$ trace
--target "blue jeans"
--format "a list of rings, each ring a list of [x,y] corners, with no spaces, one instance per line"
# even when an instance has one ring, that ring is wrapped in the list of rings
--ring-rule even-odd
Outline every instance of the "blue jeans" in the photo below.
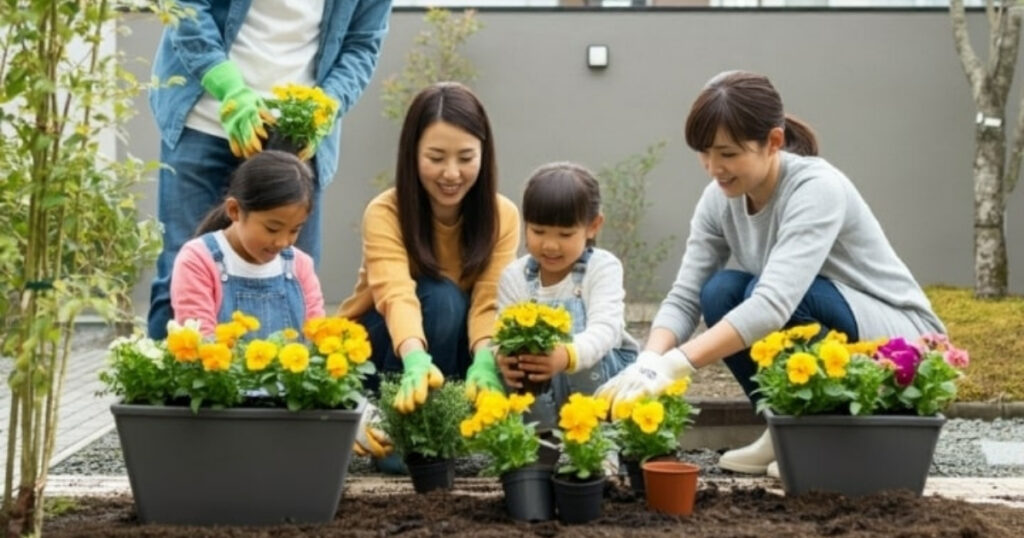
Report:
[[[178,145],[172,149],[165,142],[161,146],[161,162],[165,167],[160,169],[158,188],[158,217],[163,226],[163,248],[157,262],[157,273],[152,283],[148,319],[148,334],[152,339],[166,338],[166,323],[173,318],[170,297],[170,281],[175,257],[182,246],[194,236],[197,228],[207,213],[222,202],[227,191],[231,175],[242,161],[231,153],[226,140],[185,127]],[[315,262],[319,261],[321,239],[320,190],[318,185],[314,192],[313,210],[300,232],[296,246],[313,257]]]
[[[464,377],[470,363],[467,324],[469,297],[456,284],[447,278],[436,279],[420,276],[416,281],[416,295],[420,302],[425,336],[432,361],[441,371],[447,379],[460,379]],[[367,378],[363,385],[370,391],[378,392],[381,375],[403,372],[401,359],[396,355],[391,337],[382,315],[375,309],[371,309],[357,320],[368,330],[372,349],[372,360],[378,371],[377,375]]]
[[[857,324],[849,305],[829,279],[818,276],[813,282],[786,325],[788,327],[817,322],[822,326],[822,336],[832,329],[846,333],[851,342],[858,340]],[[707,326],[711,327],[752,294],[759,279],[753,275],[737,270],[722,270],[712,276],[702,288],[700,297],[701,309]],[[725,363],[741,386],[749,400],[755,405],[759,397],[753,393],[757,386],[751,378],[756,372],[756,364],[750,357],[750,349],[747,348],[724,359]]]

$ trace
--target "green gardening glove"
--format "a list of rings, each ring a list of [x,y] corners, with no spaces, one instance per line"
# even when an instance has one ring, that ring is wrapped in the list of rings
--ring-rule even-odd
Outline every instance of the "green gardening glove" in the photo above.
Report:
[[[332,129],[326,129],[322,132],[317,132],[309,141],[305,147],[298,153],[298,157],[302,160],[309,160],[314,156],[319,145],[331,130]],[[338,109],[336,107],[329,115],[326,120],[326,125],[333,127],[338,114]]]
[[[267,133],[263,126],[264,122],[272,124],[274,120],[259,94],[247,86],[240,70],[234,62],[228,60],[218,64],[206,72],[201,81],[203,88],[221,102],[219,113],[222,125],[227,135],[232,153],[238,157],[249,157],[263,150],[260,138],[267,139]]]
[[[418,350],[409,353],[402,358],[403,370],[399,389],[392,404],[400,413],[409,413],[415,410],[416,406],[425,403],[427,396],[428,388],[438,388],[444,383],[444,378],[441,372],[432,362],[432,358],[426,351]]]
[[[492,351],[486,347],[482,347],[475,352],[473,361],[466,374],[465,393],[470,400],[475,401],[478,394],[486,390],[491,390],[505,393]]]

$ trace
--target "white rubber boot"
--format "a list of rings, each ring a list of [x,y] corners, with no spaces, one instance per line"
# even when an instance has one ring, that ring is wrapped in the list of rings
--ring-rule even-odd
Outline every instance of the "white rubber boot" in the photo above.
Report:
[[[720,458],[718,464],[720,468],[740,473],[762,475],[766,473],[767,466],[775,460],[774,452],[769,429],[765,431],[755,442],[747,446],[725,452]]]
[[[778,463],[777,461],[773,461],[772,463],[767,466],[766,472],[767,476],[771,478],[780,479],[780,473]]]

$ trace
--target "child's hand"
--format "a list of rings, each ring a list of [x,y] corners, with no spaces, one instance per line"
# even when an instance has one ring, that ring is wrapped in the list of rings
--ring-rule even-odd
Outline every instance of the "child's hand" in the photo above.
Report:
[[[513,356],[498,355],[496,362],[506,385],[511,388],[522,388],[522,380],[526,374],[517,368],[518,358]]]
[[[555,375],[567,369],[569,362],[569,355],[568,351],[564,345],[558,345],[549,355],[519,355],[518,369],[527,374],[530,381],[539,382],[543,382],[550,379]]]

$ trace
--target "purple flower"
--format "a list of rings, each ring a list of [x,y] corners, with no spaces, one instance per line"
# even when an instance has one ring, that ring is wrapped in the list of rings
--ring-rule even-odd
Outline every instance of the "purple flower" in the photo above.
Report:
[[[921,359],[921,351],[916,347],[908,343],[902,338],[894,338],[889,340],[886,344],[878,348],[877,353],[878,357],[891,361],[895,366],[895,379],[900,386],[907,386],[912,382],[915,374],[917,365]]]

